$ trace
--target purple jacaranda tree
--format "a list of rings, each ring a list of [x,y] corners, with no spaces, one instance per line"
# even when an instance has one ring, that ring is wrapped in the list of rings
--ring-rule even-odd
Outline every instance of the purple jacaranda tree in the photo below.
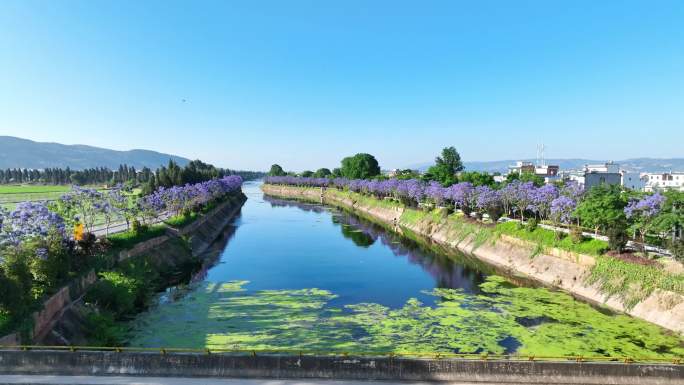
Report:
[[[522,183],[518,182],[515,183],[516,189],[515,187],[514,205],[519,213],[520,213],[521,219],[524,223],[525,217],[525,212],[533,201],[536,188],[532,182],[528,182]]]
[[[448,192],[447,188],[443,187],[439,182],[435,181],[431,181],[425,188],[425,195],[437,206],[443,206],[447,200],[447,192]]]
[[[570,224],[572,220],[572,216],[575,209],[578,203],[566,195],[560,195],[551,202],[550,211],[550,217],[555,223]]]
[[[135,219],[138,214],[137,206],[133,204],[130,198],[126,195],[125,195],[121,184],[117,184],[107,192],[105,198],[111,207],[113,207],[119,217],[123,218],[126,223],[128,229],[130,229],[130,222]]]
[[[186,213],[197,210],[222,197],[227,194],[237,192],[241,187],[243,182],[241,177],[236,175],[230,175],[220,179],[207,181],[194,184],[187,184],[183,186],[175,186],[168,188],[161,187],[151,194],[143,198],[138,204],[141,210],[149,216],[152,215],[157,216],[164,211],[168,211],[178,215],[182,212]],[[298,180],[283,180],[279,183],[298,183]],[[292,178],[290,177],[270,177],[273,178]]]
[[[474,188],[472,184],[468,182],[464,182],[455,184],[449,187],[448,195],[449,199],[453,202],[455,207],[459,208],[466,216],[470,215],[475,206],[475,202],[473,202]]]
[[[101,212],[104,199],[103,194],[95,189],[76,186],[72,186],[72,190],[61,197],[56,204],[57,212],[61,214],[63,218],[68,218],[68,223],[73,224],[80,223],[84,225],[85,232],[92,232],[97,217]]]
[[[573,218],[573,214],[577,204],[573,199],[566,195],[560,195],[552,201],[549,212],[550,212],[549,216],[556,226],[562,224],[569,225]],[[555,234],[557,238],[561,235],[557,230]]]
[[[503,206],[500,191],[493,189],[488,186],[483,185],[476,188],[475,194],[477,198],[476,201],[476,208],[482,213],[486,213],[493,222],[496,223],[500,217],[503,211]]]
[[[558,197],[559,192],[556,186],[548,184],[531,190],[531,202],[527,208],[541,219],[548,219],[552,201]]]
[[[499,194],[505,215],[510,217],[515,206],[516,199],[517,193],[517,181],[507,184],[502,188],[500,190]]]
[[[61,237],[65,238],[65,227],[64,220],[57,214],[49,210],[46,204],[42,202],[29,201],[20,203],[10,212],[4,211],[2,215],[2,224],[0,228],[0,241],[4,244],[10,244],[17,245],[23,241],[34,238],[46,237],[52,230]]]
[[[639,233],[643,252],[645,253],[645,239],[646,235],[652,228],[654,219],[660,211],[665,200],[664,196],[656,192],[655,194],[647,195],[640,199],[631,199],[624,210],[625,214],[629,220],[633,223],[632,228]]]

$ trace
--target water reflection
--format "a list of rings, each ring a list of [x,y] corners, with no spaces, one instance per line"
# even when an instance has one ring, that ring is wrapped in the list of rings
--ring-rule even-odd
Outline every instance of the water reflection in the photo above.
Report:
[[[379,240],[381,245],[391,250],[394,256],[404,258],[413,265],[419,266],[435,280],[434,287],[443,288],[460,288],[470,293],[478,293],[480,284],[484,281],[487,275],[482,271],[487,269],[471,260],[462,254],[447,250],[436,245],[431,245],[442,252],[436,252],[428,250],[417,242],[389,231],[379,225],[347,211],[331,208],[318,204],[289,199],[282,199],[265,195],[262,199],[275,208],[295,208],[307,212],[319,213],[332,212],[331,219],[333,224],[339,228],[341,233],[344,238],[352,241],[354,245],[364,248],[369,248]]]

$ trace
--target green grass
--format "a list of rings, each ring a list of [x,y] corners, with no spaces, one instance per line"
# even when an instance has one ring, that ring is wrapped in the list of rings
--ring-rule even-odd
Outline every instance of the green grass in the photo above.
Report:
[[[591,238],[586,239],[579,243],[573,243],[571,237],[564,235],[561,239],[557,239],[555,232],[550,230],[539,227],[532,232],[528,231],[524,228],[519,228],[518,223],[510,221],[510,222],[501,223],[497,224],[496,229],[498,233],[508,235],[536,243],[544,247],[553,247],[572,252],[597,256],[602,255],[608,248],[608,243],[604,241]]]
[[[591,284],[597,283],[600,287],[602,292],[620,299],[627,308],[631,308],[646,298],[656,289],[660,289],[677,293],[684,294],[684,274],[672,274],[656,266],[649,266],[630,263],[608,256],[601,256],[596,259],[597,263],[593,268],[587,282]]]
[[[113,249],[120,250],[126,249],[134,247],[137,243],[145,241],[165,234],[166,229],[166,225],[162,224],[157,224],[149,227],[148,230],[140,234],[136,234],[134,231],[130,230],[123,232],[114,234],[109,236],[108,239],[111,243]]]
[[[189,224],[195,221],[199,217],[199,213],[193,212],[188,215],[177,215],[169,218],[164,221],[168,226],[179,228]]]
[[[394,208],[402,208],[403,206],[401,203],[393,200],[385,199],[379,199],[372,197],[367,196],[349,191],[342,191],[335,189],[331,188],[326,190],[326,195],[331,195],[335,196],[339,198],[346,198],[365,205],[371,207]]]
[[[25,201],[49,201],[58,199],[65,193],[71,190],[71,186],[65,185],[39,185],[27,184],[25,185],[0,185],[0,206],[5,208],[11,210],[17,205],[15,204]],[[91,186],[96,188],[101,189],[101,186]]]

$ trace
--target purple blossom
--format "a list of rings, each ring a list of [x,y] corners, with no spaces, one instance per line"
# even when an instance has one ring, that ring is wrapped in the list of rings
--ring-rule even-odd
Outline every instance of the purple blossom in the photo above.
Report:
[[[637,217],[648,218],[652,218],[658,214],[665,200],[665,197],[658,193],[646,196],[639,200],[634,199],[630,200],[627,206],[624,210],[627,218]]]
[[[464,182],[455,184],[449,187],[447,195],[449,199],[451,199],[456,207],[460,208],[464,213],[468,214],[472,211],[475,206],[474,195],[475,190],[472,184],[468,182]]]
[[[550,217],[556,222],[567,224],[571,223],[573,213],[577,205],[577,202],[571,198],[565,195],[560,195],[551,202],[550,213]]]
[[[548,217],[549,211],[553,200],[557,198],[559,194],[558,189],[553,185],[546,185],[530,190],[530,195],[531,201],[527,207],[530,210],[542,218]]]
[[[437,206],[442,206],[448,199],[448,189],[443,187],[440,183],[435,181],[431,181],[425,189],[425,193],[427,197],[433,201]]]
[[[36,237],[44,237],[48,235],[50,231],[54,231],[61,236],[65,237],[65,227],[63,219],[55,213],[50,211],[44,202],[32,202],[20,202],[13,211],[9,213],[5,211],[2,215],[0,233],[0,243],[5,243],[18,244],[24,240]]]

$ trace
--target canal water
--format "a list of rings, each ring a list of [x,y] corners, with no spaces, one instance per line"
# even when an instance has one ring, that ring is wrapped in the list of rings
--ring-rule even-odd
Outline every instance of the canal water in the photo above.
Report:
[[[243,186],[248,199],[229,229],[226,245],[200,279],[186,287],[161,295],[159,303],[130,323],[129,345],[151,347],[213,348],[334,352],[420,353],[433,352],[510,354],[533,354],[539,356],[562,356],[569,355],[631,357],[670,357],[684,354],[682,340],[677,336],[651,324],[623,315],[617,315],[574,299],[565,293],[527,285],[517,286],[471,258],[463,255],[443,253],[428,244],[404,238],[349,213],[321,205],[265,197],[255,182]]]

